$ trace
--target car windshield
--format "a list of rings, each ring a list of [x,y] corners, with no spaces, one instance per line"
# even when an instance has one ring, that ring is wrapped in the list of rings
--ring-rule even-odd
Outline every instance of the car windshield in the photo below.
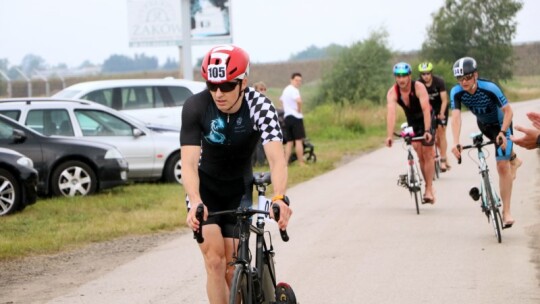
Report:
[[[94,110],[76,110],[75,114],[84,136],[131,136],[133,132],[132,126],[126,122],[108,113]]]

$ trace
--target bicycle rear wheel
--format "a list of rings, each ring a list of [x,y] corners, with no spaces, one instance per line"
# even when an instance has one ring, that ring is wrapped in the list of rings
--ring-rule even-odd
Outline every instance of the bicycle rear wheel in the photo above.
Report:
[[[502,242],[501,228],[502,226],[502,219],[499,210],[497,206],[497,201],[496,201],[492,191],[493,191],[489,178],[488,173],[483,177],[484,181],[484,184],[489,211],[489,217],[494,230],[497,241],[500,243]]]
[[[237,264],[235,267],[230,293],[229,303],[240,304],[250,304],[255,302],[249,298],[248,287],[248,273],[243,265]]]

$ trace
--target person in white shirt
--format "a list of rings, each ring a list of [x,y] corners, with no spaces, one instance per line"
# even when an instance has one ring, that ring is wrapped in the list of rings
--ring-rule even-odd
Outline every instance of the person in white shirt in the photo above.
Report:
[[[295,147],[295,151],[299,165],[305,165],[303,157],[303,141],[305,137],[305,133],[302,110],[302,101],[299,89],[302,83],[302,76],[299,72],[292,73],[290,84],[284,89],[280,98],[283,107],[285,120],[285,129],[284,134],[286,141],[285,154],[286,160],[289,160],[292,152],[293,144]]]

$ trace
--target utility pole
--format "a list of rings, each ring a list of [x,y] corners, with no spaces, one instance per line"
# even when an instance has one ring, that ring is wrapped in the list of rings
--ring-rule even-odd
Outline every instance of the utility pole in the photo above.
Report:
[[[191,11],[190,0],[181,0],[182,28],[182,43],[179,47],[180,57],[181,57],[180,64],[180,72],[181,78],[188,80],[193,80],[193,71],[191,49]]]

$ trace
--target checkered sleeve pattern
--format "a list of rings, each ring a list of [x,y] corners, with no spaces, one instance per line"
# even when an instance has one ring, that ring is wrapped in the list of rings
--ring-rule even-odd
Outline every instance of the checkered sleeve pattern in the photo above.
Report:
[[[269,99],[257,92],[252,88],[248,88],[246,91],[246,98],[250,107],[250,116],[254,123],[254,129],[260,131],[263,145],[271,141],[283,141],[283,135],[278,120],[277,112],[271,101]]]

